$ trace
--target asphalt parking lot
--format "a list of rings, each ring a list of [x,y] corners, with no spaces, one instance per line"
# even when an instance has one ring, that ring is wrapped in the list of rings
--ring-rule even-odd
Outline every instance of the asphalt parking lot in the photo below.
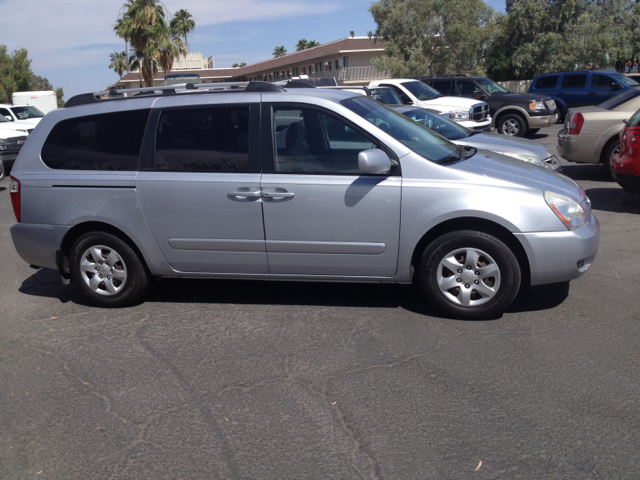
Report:
[[[640,284],[640,199],[622,191],[601,166],[567,165],[564,172],[586,189],[602,228],[600,251],[591,269],[579,280],[523,293],[500,319],[476,322],[441,319],[412,286],[265,282],[161,280],[141,303],[126,309],[100,309],[87,306],[70,286],[62,286],[53,270],[33,270],[16,255],[8,229],[14,222],[5,178],[0,184],[0,479],[190,479],[247,478],[513,479],[517,478],[630,479],[640,476],[640,305],[637,298]],[[560,125],[541,130],[535,140],[554,146]]]

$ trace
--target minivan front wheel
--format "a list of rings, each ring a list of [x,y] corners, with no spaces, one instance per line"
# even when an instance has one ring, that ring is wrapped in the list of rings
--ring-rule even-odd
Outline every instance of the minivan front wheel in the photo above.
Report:
[[[446,315],[466,319],[479,319],[494,318],[500,315],[513,301],[518,292],[521,281],[521,272],[518,262],[510,248],[497,238],[484,232],[468,230],[451,232],[436,239],[425,250],[421,260],[419,280],[422,290],[429,302]]]
[[[119,238],[106,232],[90,232],[80,236],[75,242],[71,250],[70,261],[70,270],[72,281],[79,290],[92,304],[102,307],[123,307],[129,305],[139,298],[146,291],[148,284],[148,279],[146,271],[137,255],[130,246]]]

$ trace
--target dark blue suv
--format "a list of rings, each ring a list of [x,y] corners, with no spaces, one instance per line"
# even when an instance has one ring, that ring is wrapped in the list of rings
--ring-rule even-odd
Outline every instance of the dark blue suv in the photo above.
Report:
[[[529,88],[529,93],[547,95],[553,98],[563,119],[569,108],[574,107],[597,105],[623,92],[640,84],[634,80],[616,72],[607,72],[575,71],[573,72],[563,72],[546,74],[535,77]]]

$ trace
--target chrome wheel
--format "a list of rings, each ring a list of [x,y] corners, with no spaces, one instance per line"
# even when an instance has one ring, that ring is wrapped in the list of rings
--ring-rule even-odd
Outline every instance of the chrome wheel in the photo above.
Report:
[[[448,253],[439,263],[436,274],[436,281],[441,293],[454,304],[466,307],[472,307],[482,305],[494,298],[499,289],[501,281],[501,273],[497,263],[490,255],[480,249],[472,248],[461,248]]]
[[[503,122],[502,129],[504,134],[510,136],[517,136],[520,131],[520,124],[516,119],[510,118]]]
[[[126,265],[120,254],[110,247],[102,245],[96,245],[86,249],[82,255],[80,261],[80,270],[82,278],[87,287],[94,292],[100,295],[107,296],[112,296],[117,294],[125,287],[128,275]]]

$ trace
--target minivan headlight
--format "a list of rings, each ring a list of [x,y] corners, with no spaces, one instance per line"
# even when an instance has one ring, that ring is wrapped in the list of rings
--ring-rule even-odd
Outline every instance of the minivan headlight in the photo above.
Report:
[[[501,154],[527,162],[543,168],[547,168],[548,166],[545,161],[533,155],[521,154],[519,153],[501,152]]]
[[[468,121],[469,119],[469,111],[462,110],[460,111],[451,111],[452,118],[455,122]]]
[[[545,201],[566,227],[573,230],[587,223],[588,220],[586,212],[580,204],[571,198],[552,192],[544,191],[544,195]]]

